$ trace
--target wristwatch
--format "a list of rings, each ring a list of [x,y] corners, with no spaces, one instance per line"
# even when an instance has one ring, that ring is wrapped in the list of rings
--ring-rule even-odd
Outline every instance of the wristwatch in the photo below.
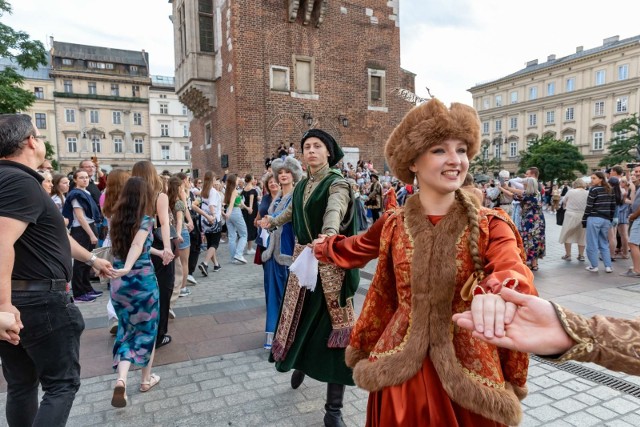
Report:
[[[98,257],[94,254],[92,252],[90,259],[86,261],[85,260],[85,264],[91,267],[93,267],[94,264]]]

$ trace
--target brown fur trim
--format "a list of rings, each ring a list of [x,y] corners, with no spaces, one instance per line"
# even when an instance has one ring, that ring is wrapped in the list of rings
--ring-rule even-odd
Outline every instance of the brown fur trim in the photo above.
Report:
[[[411,268],[411,289],[412,293],[410,327],[404,350],[384,356],[374,361],[362,360],[357,363],[353,372],[354,379],[360,387],[370,391],[376,391],[388,386],[401,384],[414,376],[421,368],[427,352],[449,397],[458,404],[489,419],[508,425],[517,425],[521,420],[522,412],[518,398],[508,382],[503,389],[483,385],[466,374],[458,362],[450,335],[451,309],[456,283],[456,243],[466,228],[468,216],[462,203],[457,199],[449,214],[440,221],[436,229],[425,217],[419,197],[412,197],[406,202],[404,223],[407,231],[413,239],[414,251]]]
[[[441,102],[435,98],[411,109],[391,134],[385,146],[385,156],[394,175],[404,182],[412,184],[415,174],[408,169],[422,153],[430,146],[448,139],[459,139],[467,143],[468,151],[468,158],[472,159],[480,151],[480,121],[476,111],[472,107],[458,103],[452,103],[449,109]]]
[[[528,393],[528,389],[527,386],[522,386],[522,387],[509,383],[518,399],[522,400],[527,397]]]
[[[353,368],[360,360],[367,359],[369,355],[369,352],[364,351],[360,349],[355,348],[351,346],[347,346],[345,353],[345,362],[348,367]]]

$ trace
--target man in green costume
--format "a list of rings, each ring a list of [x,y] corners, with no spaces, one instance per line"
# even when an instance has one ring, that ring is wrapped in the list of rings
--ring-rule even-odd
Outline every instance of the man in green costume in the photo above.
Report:
[[[300,286],[294,273],[289,276],[278,325],[272,348],[271,361],[275,361],[277,371],[284,372],[294,369],[290,384],[294,389],[300,386],[306,375],[327,384],[326,412],[324,422],[326,426],[344,426],[341,411],[345,385],[354,385],[351,369],[345,365],[345,351],[355,319],[353,299],[359,280],[359,270],[343,270],[329,264],[320,264],[315,291]],[[339,234],[350,236],[358,233],[351,187],[338,170],[332,168],[344,155],[340,147],[331,135],[319,129],[311,129],[304,134],[301,141],[303,159],[307,167],[307,176],[294,189],[292,205],[276,218],[265,217],[260,225],[264,228],[275,227],[292,221],[296,239],[295,257],[320,234],[329,235]]]

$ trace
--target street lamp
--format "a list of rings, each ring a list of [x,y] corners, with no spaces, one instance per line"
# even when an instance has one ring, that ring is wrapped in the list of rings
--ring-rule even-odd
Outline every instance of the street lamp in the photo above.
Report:
[[[343,115],[339,115],[338,119],[340,123],[341,123],[344,128],[345,126],[345,128],[349,126],[349,121],[347,117]]]
[[[307,125],[310,127],[313,123],[313,119],[312,114],[304,112],[302,118],[303,116],[303,120],[305,120]]]
[[[95,158],[96,152],[100,152],[99,145],[100,141],[106,138],[105,131],[101,128],[91,127],[93,128],[84,128],[82,131],[82,138],[85,139],[89,138],[92,143],[92,151]]]

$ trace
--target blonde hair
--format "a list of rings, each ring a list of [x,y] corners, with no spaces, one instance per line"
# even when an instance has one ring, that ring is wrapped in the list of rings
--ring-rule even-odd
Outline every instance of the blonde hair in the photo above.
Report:
[[[456,192],[456,198],[462,202],[467,212],[467,216],[469,224],[470,233],[469,238],[469,248],[472,258],[476,275],[476,279],[479,281],[483,280],[485,275],[484,271],[484,267],[480,253],[479,245],[480,233],[478,209],[472,198],[462,190],[458,189]]]
[[[524,186],[524,194],[527,195],[537,195],[538,193],[538,184],[537,179],[530,177],[526,178],[525,178],[523,182]]]

